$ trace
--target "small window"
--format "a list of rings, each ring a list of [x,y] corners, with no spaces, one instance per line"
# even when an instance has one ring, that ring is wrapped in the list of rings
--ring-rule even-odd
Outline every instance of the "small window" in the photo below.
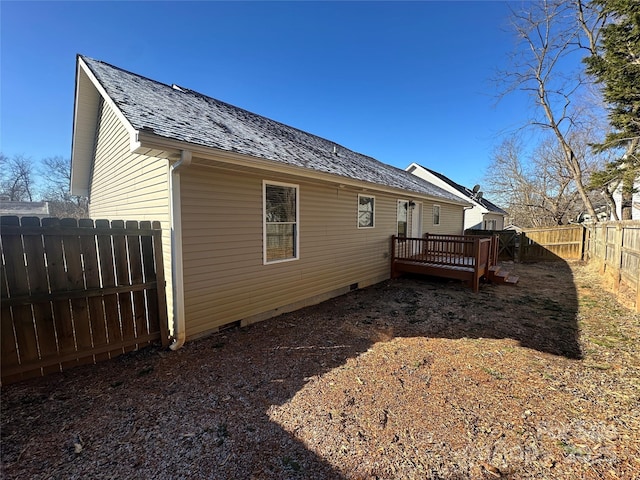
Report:
[[[440,206],[438,205],[434,205],[433,208],[433,225],[440,225]]]
[[[297,259],[299,246],[298,223],[298,186],[288,184],[263,182],[264,227],[263,231],[264,255],[264,263],[270,263]]]
[[[358,228],[374,228],[375,206],[375,198],[371,196],[358,195]]]
[[[397,237],[407,237],[408,231],[408,214],[409,202],[404,200],[398,200],[397,205]]]

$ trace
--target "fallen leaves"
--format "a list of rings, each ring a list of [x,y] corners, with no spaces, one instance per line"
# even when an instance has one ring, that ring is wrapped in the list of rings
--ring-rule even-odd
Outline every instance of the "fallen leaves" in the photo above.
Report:
[[[599,280],[580,265],[519,265],[520,285],[513,288],[485,285],[477,296],[456,283],[405,279],[384,283],[281,317],[188,344],[176,353],[149,349],[114,361],[2,388],[2,478],[13,479],[46,476],[57,478],[137,477],[170,478],[179,470],[191,478],[304,479],[427,479],[639,478],[640,462],[638,403],[640,396],[640,317],[612,304],[611,297],[599,288],[575,288]]]

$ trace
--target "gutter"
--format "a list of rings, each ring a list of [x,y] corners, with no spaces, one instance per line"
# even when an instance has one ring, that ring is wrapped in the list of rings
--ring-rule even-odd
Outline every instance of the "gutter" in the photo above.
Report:
[[[182,230],[180,176],[180,168],[190,166],[192,159],[192,153],[188,150],[182,150],[180,159],[170,167],[169,178],[170,211],[171,233],[171,269],[172,275],[174,339],[170,346],[170,350],[176,350],[182,347],[186,339],[186,330],[184,296],[184,282],[183,265]]]
[[[333,174],[314,170],[304,167],[290,165],[263,158],[254,157],[250,155],[215,148],[192,144],[182,141],[161,137],[148,131],[138,131],[138,141],[143,147],[133,153],[145,154],[151,149],[156,149],[169,153],[177,153],[186,148],[200,160],[211,160],[216,162],[216,166],[227,164],[230,169],[237,173],[239,167],[244,167],[269,171],[271,174],[276,173],[298,176],[303,178],[321,181],[334,185],[343,184],[362,191],[378,191],[403,196],[410,195],[431,201],[453,205],[464,206],[470,203],[462,199],[441,197],[431,194],[354,179]]]

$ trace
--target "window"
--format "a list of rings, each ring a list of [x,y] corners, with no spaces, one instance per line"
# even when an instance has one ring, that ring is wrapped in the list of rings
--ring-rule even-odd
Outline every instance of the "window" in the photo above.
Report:
[[[397,205],[397,237],[407,237],[408,230],[408,214],[409,202],[404,200],[398,200]]]
[[[374,228],[375,198],[371,196],[358,195],[358,228]]]
[[[496,230],[497,224],[496,218],[491,220],[485,220],[485,230]]]
[[[298,186],[294,185],[272,182],[263,182],[263,196],[264,218],[263,238],[264,250],[264,263],[268,263],[298,259],[299,238],[298,233]]]
[[[438,205],[434,205],[433,208],[433,225],[440,225],[440,206]]]

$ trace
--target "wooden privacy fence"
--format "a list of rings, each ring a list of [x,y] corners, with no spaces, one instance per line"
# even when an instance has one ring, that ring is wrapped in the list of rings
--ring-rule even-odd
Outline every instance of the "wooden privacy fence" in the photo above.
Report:
[[[1,261],[0,276],[1,376],[4,383],[61,370],[72,366],[99,361],[158,342],[166,345],[169,341],[160,227],[159,223],[127,221],[85,220],[24,217],[0,217]]]
[[[523,230],[520,235],[520,252],[519,257],[520,261],[525,262],[547,261],[554,260],[582,260],[584,252],[585,228],[581,225],[569,225],[544,228]]]
[[[636,311],[640,312],[640,220],[601,222],[590,226],[587,244],[587,253],[589,261],[596,261],[606,281],[612,285],[614,292],[620,294],[622,289],[628,290],[634,299]]]

